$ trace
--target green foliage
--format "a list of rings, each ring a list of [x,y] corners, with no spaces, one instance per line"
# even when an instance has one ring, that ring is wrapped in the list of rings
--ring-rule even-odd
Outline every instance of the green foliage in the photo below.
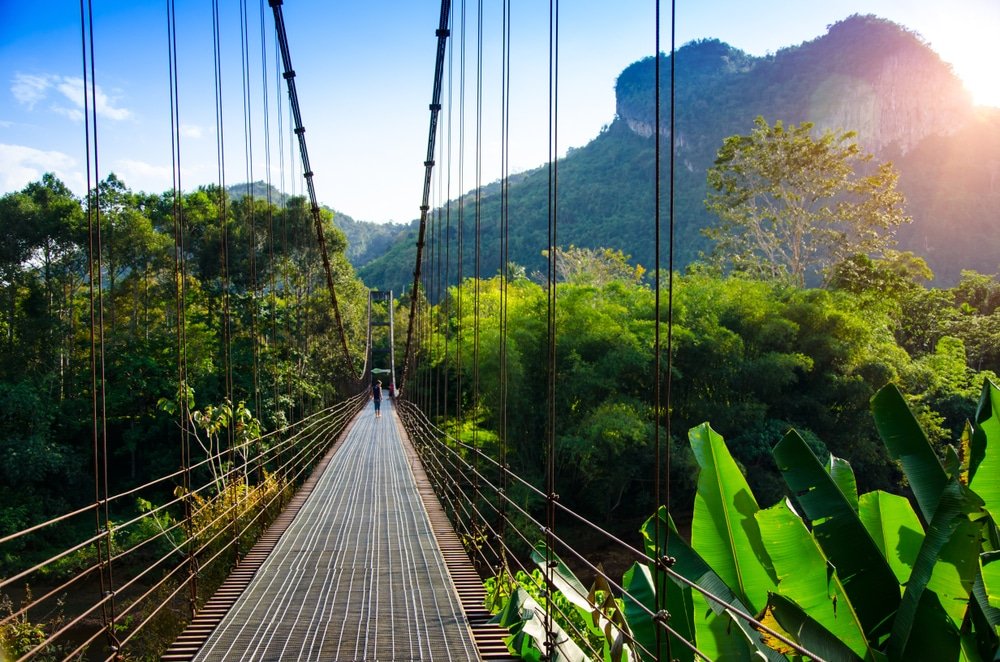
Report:
[[[714,243],[714,257],[735,273],[804,285],[807,279],[822,273],[830,265],[854,255],[878,254],[892,245],[892,230],[911,219],[902,212],[903,196],[895,189],[898,176],[890,163],[881,164],[872,174],[864,171],[865,163],[873,157],[861,153],[852,133],[826,131],[816,139],[811,122],[786,126],[779,120],[772,126],[762,117],[757,117],[751,134],[727,137],[720,149],[714,166],[708,170],[709,194],[705,202],[709,210],[719,216],[720,222],[703,230]]]
[[[906,499],[874,491],[857,496],[847,463],[834,457],[826,469],[798,434],[790,431],[773,451],[796,505],[787,497],[768,509],[760,509],[722,439],[707,424],[691,429],[689,438],[701,469],[690,545],[681,537],[663,507],[641,527],[649,565],[633,564],[622,582],[628,594],[615,606],[626,619],[622,629],[633,637],[638,650],[655,651],[657,620],[650,615],[663,606],[686,637],[711,659],[749,659],[754,656],[777,660],[799,654],[760,626],[749,624],[735,612],[744,612],[817,656],[830,660],[994,659],[1000,649],[996,631],[1000,621],[997,561],[998,524],[993,516],[995,473],[982,474],[1000,448],[992,406],[1000,397],[1000,389],[988,381],[981,396],[975,447],[946,474],[899,391],[890,384],[871,399],[880,432],[894,457],[901,459],[924,516],[922,523]],[[583,587],[560,563],[552,585],[585,614],[591,602],[582,600]],[[655,560],[670,557],[670,578],[657,586]],[[965,476],[984,476],[985,498],[965,485]],[[764,586],[764,599],[757,597],[755,585]],[[535,558],[544,561],[542,547]],[[654,659],[639,652],[638,659]]]
[[[330,338],[332,317],[308,206],[304,198],[284,198],[281,208],[264,200],[230,199],[226,192],[210,186],[187,193],[177,202],[184,219],[185,279],[179,281],[174,271],[174,193],[157,195],[135,192],[113,173],[98,184],[101,230],[101,301],[104,327],[96,329],[102,403],[106,426],[109,493],[118,493],[175,471],[178,465],[177,420],[181,409],[159,406],[178,392],[178,338],[183,336],[187,392],[204,401],[240,403],[202,413],[205,433],[223,416],[232,420],[235,439],[254,437],[249,411],[267,428],[294,419],[336,396],[347,370]],[[0,470],[0,483],[10,488],[0,507],[0,537],[92,502],[94,493],[90,308],[90,270],[98,267],[97,255],[89,266],[88,206],[98,198],[79,200],[52,174],[0,199],[0,222],[5,236],[0,257],[0,451],[7,460]],[[324,218],[342,313],[351,340],[365,338],[367,291],[346,261],[344,238],[327,214]],[[65,549],[81,532],[68,525],[41,531],[3,548],[0,572],[44,557],[49,548]],[[183,285],[184,334],[178,332],[177,285]],[[129,519],[136,514],[125,506],[112,519]]]
[[[26,612],[13,616],[18,611],[7,596],[0,596],[0,618],[6,622],[0,626],[0,660],[16,660],[21,658],[43,644],[53,632],[61,628],[65,620],[61,614],[62,600],[56,605],[57,615],[45,624],[33,623]],[[30,657],[39,662],[55,662],[59,660],[84,660],[86,651],[70,656],[74,646],[70,644],[47,644]],[[31,592],[29,587],[25,595],[25,603],[31,602]]]

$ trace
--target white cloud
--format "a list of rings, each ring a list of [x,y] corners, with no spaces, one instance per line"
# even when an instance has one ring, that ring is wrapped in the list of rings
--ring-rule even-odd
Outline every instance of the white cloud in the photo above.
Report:
[[[115,107],[114,100],[107,95],[100,86],[97,86],[95,94],[95,105],[98,115],[113,120],[123,120],[131,117],[131,113],[128,109]],[[84,81],[78,77],[62,77],[55,86],[59,92],[79,109],[84,109]]]
[[[82,110],[74,108],[70,108],[62,106],[52,105],[51,108],[52,111],[65,116],[71,120],[71,121],[79,123],[83,121],[84,117]]]
[[[22,105],[26,106],[28,110],[32,110],[35,104],[45,98],[48,90],[53,83],[54,76],[46,75],[33,75],[16,73],[11,87],[11,91],[16,100]]]
[[[66,107],[54,102],[50,107],[54,112],[64,115],[76,122],[83,121],[84,97],[84,79],[77,77],[51,75],[36,75],[17,73],[10,89],[16,100],[30,111],[39,102],[48,98],[50,91],[54,90],[72,103],[71,107]],[[117,98],[110,96],[98,85],[91,100],[99,116],[112,120],[119,121],[130,118],[133,114],[126,108],[116,106]]]
[[[204,133],[202,127],[195,125],[190,125],[182,124],[180,127],[180,133],[182,137],[197,139],[203,138]]]
[[[172,169],[168,166],[160,166],[133,159],[118,159],[114,164],[113,170],[133,191],[160,192],[167,190],[172,186]]]
[[[5,192],[20,190],[31,182],[39,180],[44,172],[52,172],[73,190],[79,192],[85,189],[84,179],[78,169],[76,159],[64,153],[56,151],[45,151],[21,145],[0,144],[0,191]]]
[[[11,121],[3,120],[0,120],[0,128],[10,128],[15,124]]]

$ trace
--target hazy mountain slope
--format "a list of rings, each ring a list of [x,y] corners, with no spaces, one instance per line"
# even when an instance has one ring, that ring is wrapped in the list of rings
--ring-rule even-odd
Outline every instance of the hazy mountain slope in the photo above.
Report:
[[[853,16],[832,26],[825,36],[757,59],[715,39],[687,43],[676,54],[675,216],[676,222],[676,266],[683,268],[709,247],[699,231],[714,219],[704,210],[705,174],[725,136],[748,132],[756,115],[789,123],[814,122],[818,128],[855,130],[862,148],[897,164],[914,223],[900,232],[901,246],[926,257],[942,283],[954,282],[963,267],[992,273],[997,267],[1000,240],[987,231],[1000,213],[1000,124],[997,113],[976,110],[950,67],[915,34],[891,22],[871,16]],[[653,265],[654,59],[649,58],[626,67],[616,82],[617,117],[603,133],[559,162],[558,244],[619,248],[646,267]],[[548,174],[544,167],[518,177],[509,185],[510,259],[532,271],[545,269],[541,252],[547,244]],[[398,289],[412,282],[415,230],[402,234],[384,256],[363,266],[360,273],[370,285]],[[494,189],[481,196],[481,274],[492,275],[499,269],[499,198]],[[661,62],[662,215],[667,218],[669,119],[669,58]],[[474,213],[468,201],[464,207],[465,228],[464,275],[472,274]]]

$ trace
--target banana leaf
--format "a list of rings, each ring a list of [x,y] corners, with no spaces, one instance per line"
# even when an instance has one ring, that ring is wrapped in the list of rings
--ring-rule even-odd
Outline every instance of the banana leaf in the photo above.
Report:
[[[951,480],[942,494],[914,565],[893,624],[889,647],[890,657],[894,659],[956,659],[960,649],[959,631],[969,604],[969,597],[979,569],[978,555],[983,525],[981,502],[976,495],[960,484],[956,477]]]
[[[845,661],[861,659],[854,650],[821,625],[809,614],[793,601],[779,594],[771,594],[769,606],[778,623],[804,648],[820,659]]]
[[[885,557],[865,528],[858,514],[804,441],[795,431],[791,431],[773,448],[773,454],[784,479],[813,527],[813,536],[837,571],[869,641],[877,641],[887,630],[900,601],[899,584]]]
[[[721,600],[723,604],[705,597],[697,590],[691,591],[696,644],[699,650],[711,659],[749,659],[752,654],[756,660],[762,658],[771,662],[785,662],[785,658],[766,645],[762,635],[751,625],[741,618],[729,616],[726,606],[751,615],[757,614],[749,609],[708,564],[677,532],[665,510],[662,506],[658,511],[660,542],[656,543],[654,517],[649,518],[641,528],[647,550],[666,549],[666,554],[675,559],[673,571]],[[677,580],[672,580],[682,587],[687,585]]]
[[[637,644],[634,648],[637,657],[643,661],[666,660],[693,661],[694,655],[690,648],[662,629],[659,636],[659,654],[657,655],[657,626],[646,610],[655,614],[658,610],[653,574],[647,565],[634,563],[623,576],[623,587],[627,593],[623,597],[626,620]],[[669,626],[688,642],[694,642],[693,610],[690,587],[680,587],[674,581],[665,580],[663,588],[667,597],[666,608],[670,615]]]
[[[871,654],[865,633],[837,572],[830,564],[802,521],[791,509],[786,499],[770,508],[759,512],[757,518],[779,579],[777,595],[771,594],[770,602],[777,620],[787,632],[802,633],[804,627],[809,636],[806,640],[796,636],[799,643],[824,658],[831,657],[811,648],[810,642],[826,645],[827,640],[837,642],[840,647],[845,647],[859,659],[867,658]],[[791,600],[804,613],[789,621],[781,617],[792,611],[785,605],[779,608],[775,603],[775,597]],[[845,659],[841,654],[836,659]]]
[[[555,565],[552,569],[551,581],[554,589],[558,591],[580,612],[591,631],[600,634],[600,629],[593,623],[592,614],[595,608],[587,599],[588,591],[574,574],[558,557],[554,556]],[[539,568],[548,580],[550,578],[546,572],[546,550],[544,542],[538,542],[530,555],[532,560]]]
[[[623,644],[625,637],[619,622],[614,622],[622,618],[609,588],[605,582],[605,598],[600,605],[596,604],[595,592],[586,590],[582,583],[558,556],[554,556],[554,564],[551,577],[546,572],[547,561],[545,543],[539,541],[532,552],[531,557],[548,581],[552,582],[553,588],[563,595],[578,612],[590,631],[604,640],[605,658],[617,662],[628,658],[628,647]],[[611,651],[617,647],[620,651],[616,657]],[[613,618],[608,618],[609,613]]]
[[[975,643],[980,654],[985,659],[995,659],[1000,656],[1000,552],[988,552],[980,554],[980,572],[974,583],[972,593],[973,599],[970,604],[971,619],[975,636]]]
[[[1000,551],[981,553],[980,560],[983,586],[989,606],[995,609],[1000,609]]]
[[[495,619],[500,625],[509,629],[512,634],[504,639],[508,649],[520,658],[535,662],[542,660],[546,642],[545,611],[523,588],[518,587],[511,596],[505,607]],[[588,657],[554,621],[552,625],[555,643],[551,662],[588,662]]]
[[[859,513],[862,523],[889,564],[900,585],[905,584],[910,575],[924,537],[924,532],[919,520],[909,501],[904,497],[880,491],[874,491],[861,495]]]
[[[938,595],[932,591],[923,591],[917,600],[913,614],[914,618],[908,632],[909,636],[900,640],[896,639],[895,630],[889,644],[889,658],[893,660],[958,660],[962,650],[960,633],[945,612]]]
[[[837,458],[831,454],[826,467],[827,472],[856,512],[859,507],[859,500],[855,475],[849,462],[841,458]]]
[[[945,470],[930,445],[925,434],[896,386],[890,383],[877,392],[871,401],[876,427],[892,459],[900,462],[912,489],[925,522],[932,521],[939,500],[948,480]]]
[[[734,593],[756,613],[760,613],[766,604],[768,592],[775,588],[776,580],[755,517],[759,507],[746,481],[729,452],[722,438],[706,423],[689,430],[689,441],[701,470],[699,474],[692,526],[692,546],[704,559]]]
[[[984,500],[986,509],[990,514],[995,525],[1000,524],[1000,389],[988,380],[984,384],[975,419],[975,430],[972,437],[969,467],[969,486]],[[991,447],[987,441],[993,442]]]

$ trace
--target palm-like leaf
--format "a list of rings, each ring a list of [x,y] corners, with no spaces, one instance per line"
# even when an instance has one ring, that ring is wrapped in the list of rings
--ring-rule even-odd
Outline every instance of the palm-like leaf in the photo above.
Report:
[[[877,429],[892,459],[901,463],[914,494],[925,522],[931,521],[948,480],[944,469],[931,447],[924,432],[896,386],[889,383],[876,393],[871,402]]]
[[[900,594],[898,581],[888,563],[863,525],[858,514],[802,438],[791,430],[774,448],[773,453],[779,468],[792,493],[797,499],[806,517],[813,525],[813,535],[839,574],[869,640],[874,641],[887,630],[890,621],[899,604]]]
[[[827,559],[798,515],[792,511],[787,501],[783,501],[770,508],[759,512],[757,518],[761,525],[767,547],[779,579],[778,593],[792,601],[814,622],[861,660],[871,655],[864,630],[835,569],[830,568]],[[793,633],[802,629],[802,620],[797,618],[795,626],[781,617],[787,610],[775,609],[775,615],[782,627]],[[798,642],[812,650],[809,641],[800,638]]]
[[[761,634],[743,619],[729,615],[727,608],[738,610],[744,613],[754,614],[709,565],[676,531],[663,507],[658,510],[660,542],[656,542],[654,517],[647,520],[642,530],[647,550],[666,549],[667,554],[675,559],[673,571],[695,584],[719,600],[706,598],[697,590],[691,590],[696,644],[699,650],[711,659],[749,659],[750,654],[774,662],[784,662],[785,658],[767,646]]]
[[[770,610],[783,629],[790,634],[798,643],[821,659],[830,660],[846,661],[859,659],[857,653],[820,624],[809,614],[793,601],[779,594],[772,594],[770,600]]]
[[[700,469],[692,527],[692,546],[718,574],[730,589],[756,613],[762,611],[767,601],[767,593],[775,588],[776,581],[755,517],[759,507],[747,483],[720,436],[706,423],[691,429],[689,439]]]
[[[675,659],[685,662],[695,659],[691,649],[663,630],[657,635],[658,627],[649,614],[656,613],[661,606],[657,604],[654,575],[647,566],[635,562],[623,577],[623,587],[627,593],[623,597],[625,616],[637,645],[634,650],[642,660]],[[665,606],[670,616],[669,625],[681,637],[690,643],[695,641],[690,587],[682,587],[664,578],[663,587],[667,600]],[[658,641],[660,650],[657,655]]]
[[[859,501],[856,480],[854,473],[849,462],[843,459],[831,455],[826,466],[827,471],[854,510],[857,511],[859,507]]]
[[[978,553],[982,528],[981,501],[959,483],[956,477],[950,482],[938,501],[937,509],[925,536],[906,587],[892,629],[889,652],[893,659],[955,659],[960,648],[959,628],[963,622],[970,592],[979,570]]]
[[[902,585],[908,580],[924,537],[924,532],[919,520],[909,501],[904,497],[880,491],[875,491],[861,495],[859,513],[861,521],[892,569],[898,581]]]
[[[1000,388],[986,380],[975,417],[976,425],[972,440],[969,473],[970,477],[969,486],[985,501],[985,508],[990,514],[995,524],[1000,524]],[[987,443],[988,439],[993,441],[994,446],[990,448]]]

